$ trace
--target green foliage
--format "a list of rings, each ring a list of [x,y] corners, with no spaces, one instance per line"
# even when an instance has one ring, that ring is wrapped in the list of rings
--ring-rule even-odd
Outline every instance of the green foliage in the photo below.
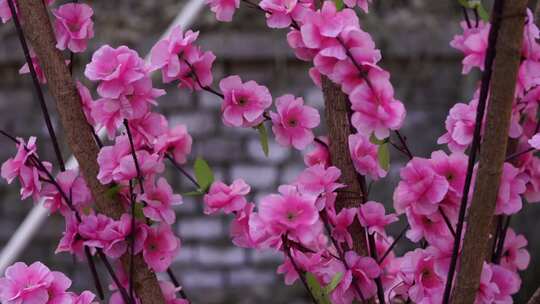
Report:
[[[194,166],[195,176],[198,183],[200,187],[197,192],[202,194],[206,192],[214,180],[214,176],[212,171],[207,162],[203,158],[198,157],[195,162]]]
[[[267,130],[263,122],[257,126],[258,134],[259,132],[259,137],[262,149],[266,157],[267,156],[268,158],[269,153],[268,134]]]
[[[378,160],[381,167],[386,171],[388,171],[390,164],[390,155],[389,151],[388,142],[384,142],[384,143],[378,146],[378,152],[377,150],[378,156]]]
[[[480,0],[458,0],[459,4],[466,8],[477,10],[478,14],[482,20],[487,21],[489,21],[490,16],[486,9],[485,9]]]
[[[120,185],[114,184],[116,185],[111,186],[110,188],[106,190],[105,195],[108,198],[112,200],[115,200],[121,188]]]

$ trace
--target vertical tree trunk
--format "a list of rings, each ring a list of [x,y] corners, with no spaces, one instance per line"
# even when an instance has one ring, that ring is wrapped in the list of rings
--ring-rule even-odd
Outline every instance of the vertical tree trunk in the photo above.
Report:
[[[18,0],[23,30],[35,52],[48,82],[48,86],[55,100],[66,140],[79,164],[81,172],[89,186],[96,204],[97,211],[113,218],[118,219],[124,211],[120,203],[109,199],[105,194],[108,189],[97,180],[99,168],[97,164],[97,155],[99,151],[89,128],[82,110],[80,97],[61,52],[55,47],[56,41],[48,16],[47,9],[42,0]],[[165,302],[155,275],[146,265],[141,255],[137,255],[134,260],[135,270],[135,290],[143,304],[161,304]],[[122,259],[124,265],[128,264],[130,254],[126,254]]]
[[[502,169],[507,149],[509,126],[519,64],[527,0],[504,0],[503,5],[504,16],[494,16],[494,18],[502,18],[500,30],[496,46],[496,53],[491,84],[491,95],[488,106],[484,137],[481,148],[478,172],[471,206],[469,210],[467,225],[457,282],[452,303],[473,303],[479,286],[480,275],[488,251],[489,235],[492,230],[491,223],[496,204]]]
[[[336,209],[359,207],[364,200],[364,195],[361,182],[361,177],[359,179],[351,158],[348,145],[348,138],[351,133],[350,115],[351,111],[348,96],[344,94],[338,86],[333,83],[327,78],[323,76],[323,90],[325,102],[325,114],[328,131],[329,147],[332,165],[341,170],[341,176],[340,181],[347,186],[338,190],[336,202]],[[365,230],[356,219],[349,229],[353,239],[353,249],[360,255],[369,256]]]

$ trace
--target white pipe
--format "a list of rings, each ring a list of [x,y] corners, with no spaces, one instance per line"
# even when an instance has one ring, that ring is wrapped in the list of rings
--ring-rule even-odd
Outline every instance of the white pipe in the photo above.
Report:
[[[11,237],[0,253],[0,274],[3,274],[6,268],[16,260],[48,217],[48,210],[43,205],[43,200],[40,200],[27,216]],[[204,5],[204,0],[190,0],[180,12],[160,38],[160,40],[168,36],[174,27],[179,26],[184,30],[192,24]],[[71,156],[66,164],[67,168],[76,168],[78,165],[75,158]],[[102,138],[106,137],[104,128],[98,135]],[[149,59],[149,53],[144,58],[147,63]]]

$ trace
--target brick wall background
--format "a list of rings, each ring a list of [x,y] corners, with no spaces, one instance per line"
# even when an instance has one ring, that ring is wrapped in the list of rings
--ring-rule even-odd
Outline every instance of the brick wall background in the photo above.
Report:
[[[382,65],[392,72],[392,80],[398,96],[406,104],[408,115],[403,131],[407,136],[414,154],[426,157],[436,146],[436,138],[443,133],[443,123],[449,109],[456,101],[467,101],[472,94],[478,75],[461,76],[460,56],[448,44],[454,34],[458,32],[459,9],[455,1],[395,0],[391,1],[375,1],[370,15],[361,15],[363,27],[372,34],[383,53]],[[275,268],[282,258],[271,252],[256,252],[233,247],[228,237],[229,218],[203,216],[200,199],[184,196],[184,204],[177,209],[178,217],[176,228],[183,241],[183,247],[174,267],[190,296],[200,303],[306,303],[301,286],[285,287],[282,277],[275,275]],[[159,110],[168,116],[172,124],[185,123],[194,138],[192,158],[200,155],[208,161],[219,179],[229,182],[238,177],[246,179],[254,190],[253,198],[274,191],[279,184],[290,182],[304,166],[299,153],[270,142],[270,158],[263,157],[255,131],[228,128],[222,125],[219,116],[219,100],[208,94],[196,94],[166,86],[169,94],[159,99]],[[274,97],[287,93],[303,96],[308,104],[322,108],[322,94],[307,77],[307,65],[295,59],[285,41],[285,31],[272,31],[265,28],[263,16],[244,5],[232,23],[218,24],[206,8],[191,28],[201,31],[200,42],[203,48],[213,50],[218,58],[214,68],[216,81],[224,75],[239,74],[244,80],[252,79],[269,87]],[[82,78],[82,70],[92,51],[105,42],[115,46],[125,44],[145,55],[187,0],[118,0],[114,1],[89,1],[96,11],[96,38],[92,41],[89,52],[77,58],[76,75]],[[40,154],[44,159],[54,159],[46,130],[33,93],[29,76],[19,76],[17,72],[23,61],[22,53],[12,23],[0,26],[0,128],[22,137],[38,135]],[[64,226],[61,218],[53,216],[47,220],[20,259],[29,262],[41,260],[52,268],[65,271],[73,277],[76,288],[91,288],[88,272],[83,264],[75,264],[71,256],[64,254],[54,255],[54,249]],[[7,187],[3,182],[0,186],[0,249],[33,205],[30,201],[21,202],[15,187]],[[540,252],[540,242],[536,241],[534,233],[539,227],[540,208],[536,206],[526,206],[525,210],[513,221],[515,229],[528,236],[531,252]],[[396,165],[385,182],[374,185],[374,198],[392,206],[391,196],[403,158],[393,153],[392,162]],[[524,288],[516,300],[522,304],[540,281],[540,265],[533,255],[533,261],[528,271],[523,274]],[[191,191],[190,183],[172,170],[166,174],[177,192]],[[4,161],[15,151],[9,142],[0,139],[0,161]],[[404,224],[400,223],[392,226],[396,234]],[[324,134],[324,125],[316,133]],[[154,84],[162,86],[157,78]],[[398,250],[407,247],[404,242]]]

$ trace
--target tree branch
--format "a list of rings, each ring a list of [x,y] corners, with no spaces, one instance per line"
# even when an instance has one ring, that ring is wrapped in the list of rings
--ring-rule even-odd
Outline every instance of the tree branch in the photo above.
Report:
[[[80,97],[69,70],[65,63],[61,52],[55,47],[56,41],[45,6],[41,0],[19,0],[18,2],[23,22],[22,26],[26,37],[32,45],[47,79],[50,91],[55,99],[66,140],[79,164],[81,172],[91,190],[98,212],[102,213],[113,218],[118,219],[124,211],[120,203],[109,199],[105,194],[108,188],[104,185],[100,184],[96,177],[99,170],[97,162],[97,157],[99,150],[95,143],[82,110]],[[135,266],[135,291],[143,304],[161,304],[165,302],[155,275],[147,266],[141,255],[137,255],[134,262]],[[129,253],[121,258],[125,268],[129,263]]]
[[[505,160],[508,140],[508,133],[516,82],[520,61],[520,55],[525,17],[526,0],[501,0],[504,13],[499,15],[494,11],[494,18],[501,18],[499,34],[496,44],[496,49],[491,86],[491,95],[487,110],[485,133],[480,154],[479,166],[475,189],[468,217],[468,223],[466,231],[457,283],[452,303],[473,303],[479,286],[480,275],[489,245],[489,236],[492,219],[495,209],[503,164]]]

